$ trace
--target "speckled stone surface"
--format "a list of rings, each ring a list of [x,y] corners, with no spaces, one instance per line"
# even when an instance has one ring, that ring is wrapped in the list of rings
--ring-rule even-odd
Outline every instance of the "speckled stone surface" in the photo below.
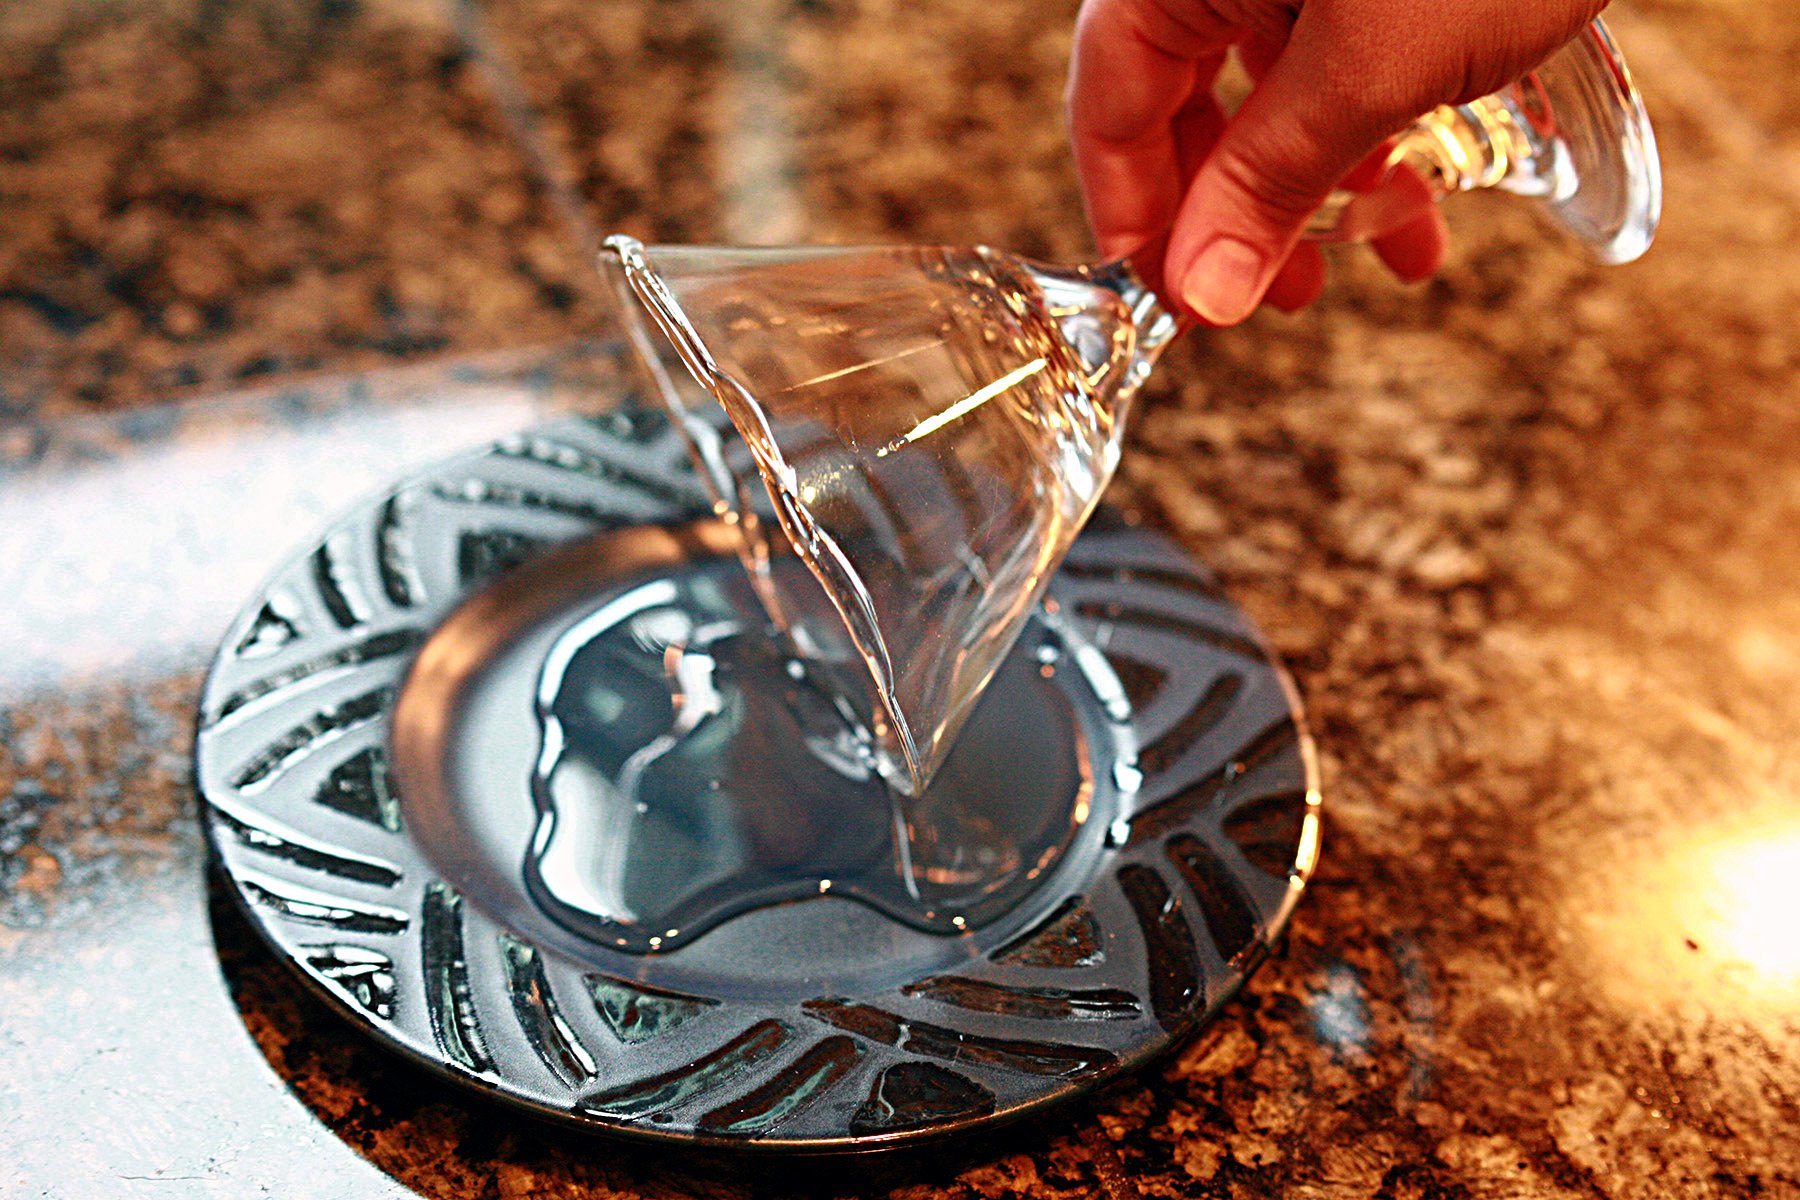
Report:
[[[294,983],[207,880],[188,788],[189,715],[212,641],[255,580],[342,503],[414,463],[597,398],[601,351],[585,344],[311,380],[97,416],[8,419],[0,433],[0,980],[0,1193],[23,1196],[769,1197],[1613,1198],[1800,1196],[1800,956],[1791,881],[1800,871],[1800,604],[1792,592],[1800,511],[1800,179],[1783,166],[1795,80],[1774,65],[1800,20],[1775,0],[1715,7],[1643,0],[1614,22],[1648,92],[1668,163],[1668,220],[1650,259],[1626,269],[1590,268],[1504,199],[1458,200],[1453,261],[1435,282],[1400,289],[1351,250],[1317,310],[1181,342],[1161,364],[1114,493],[1212,563],[1294,668],[1322,750],[1328,811],[1323,864],[1287,941],[1224,1016],[1175,1057],[1059,1114],[966,1144],[873,1162],[745,1163],[578,1138],[487,1107],[370,1046]],[[460,35],[500,59],[538,118],[511,152],[546,196],[580,197],[578,215],[543,228],[564,256],[609,227],[662,237],[982,238],[1035,253],[1079,256],[1085,239],[1056,124],[1065,5],[569,5],[533,0],[484,10]],[[75,394],[95,346],[40,328],[39,414],[148,399],[155,387]],[[192,354],[234,363],[238,336],[286,347],[289,335],[259,319],[196,337]],[[425,11],[393,37],[439,45],[452,25]],[[545,329],[522,318],[493,342],[523,344]],[[303,274],[327,251],[303,241],[288,266]],[[15,325],[0,325],[0,352],[22,363]],[[50,187],[37,212],[83,211]],[[486,244],[491,218],[470,217],[466,245]],[[393,262],[371,234],[366,268]]]
[[[143,403],[176,390],[213,390],[286,373],[360,367],[436,351],[464,351],[563,338],[578,330],[585,259],[549,205],[478,60],[457,32],[451,6],[410,0],[261,0],[245,5],[166,0],[127,3],[55,1],[0,10],[0,381],[0,415],[59,412]]]
[[[685,1],[649,6],[630,1],[532,0],[483,6],[492,42],[504,60],[518,64],[519,89],[536,111],[553,155],[596,226],[653,240],[723,239],[747,245],[792,242],[984,242],[1044,258],[1077,259],[1088,251],[1059,101],[1076,4],[967,4],[954,0],[784,3],[776,0],[714,5]],[[620,114],[657,112],[661,142],[619,132]],[[668,59],[640,62],[636,46]]]

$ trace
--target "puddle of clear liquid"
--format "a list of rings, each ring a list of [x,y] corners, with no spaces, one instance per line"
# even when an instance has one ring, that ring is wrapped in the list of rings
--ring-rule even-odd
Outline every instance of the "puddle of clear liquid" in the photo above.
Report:
[[[738,562],[720,558],[651,579],[609,597],[563,632],[545,658],[536,694],[541,747],[531,783],[540,818],[525,870],[533,896],[561,925],[607,946],[643,953],[672,951],[740,912],[827,895],[859,900],[916,929],[952,935],[979,929],[1023,902],[1064,852],[1089,807],[1090,786],[1078,723],[1044,668],[1054,644],[1044,640],[1015,654],[929,790],[904,798],[879,777],[857,719],[771,631]],[[798,560],[782,559],[772,569],[805,572]]]

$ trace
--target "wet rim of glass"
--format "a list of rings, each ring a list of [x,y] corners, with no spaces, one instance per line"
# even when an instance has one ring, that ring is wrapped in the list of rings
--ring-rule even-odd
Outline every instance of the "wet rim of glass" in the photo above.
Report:
[[[803,626],[791,620],[768,564],[780,548],[755,510],[754,484],[737,474],[726,459],[720,427],[701,417],[668,367],[644,319],[646,314],[707,400],[727,417],[726,425],[748,449],[776,513],[782,538],[806,564],[867,667],[863,677],[876,702],[865,716],[879,725],[868,738],[871,748],[879,744],[881,733],[891,732],[902,753],[906,778],[896,780],[882,755],[871,756],[890,784],[909,795],[920,791],[923,758],[897,698],[894,668],[864,581],[834,538],[794,498],[785,482],[795,476],[767,425],[746,429],[741,421],[751,416],[760,421],[760,409],[738,381],[719,366],[693,323],[651,264],[640,240],[615,234],[603,243],[617,258],[602,255],[601,264],[618,293],[632,345],[676,417],[675,423],[698,467],[716,516],[736,533],[739,553],[757,596],[778,635],[790,638],[801,658],[813,659]],[[726,405],[717,395],[722,388],[744,397],[742,405]],[[818,253],[842,252],[843,247],[823,247]]]

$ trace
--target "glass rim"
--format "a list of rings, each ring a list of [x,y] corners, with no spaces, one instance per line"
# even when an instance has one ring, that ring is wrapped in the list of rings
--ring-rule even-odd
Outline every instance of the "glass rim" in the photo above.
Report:
[[[903,794],[917,794],[924,781],[923,760],[916,734],[901,707],[892,659],[870,599],[870,588],[834,538],[816,522],[784,483],[796,474],[768,426],[754,395],[716,361],[704,338],[650,259],[653,249],[628,234],[606,237],[599,264],[613,285],[630,344],[682,438],[718,518],[733,530],[741,562],[776,632],[790,640],[803,659],[815,659],[816,641],[798,615],[810,609],[787,598],[770,567],[775,555],[789,548],[803,561],[861,661],[856,677],[869,702],[853,708],[868,725],[876,770]],[[758,473],[754,484],[734,468],[725,446],[735,438]],[[777,543],[753,500],[758,484],[771,503],[780,537]],[[659,350],[659,345],[673,351],[693,388],[685,390]],[[720,391],[736,395],[742,403],[726,404]]]

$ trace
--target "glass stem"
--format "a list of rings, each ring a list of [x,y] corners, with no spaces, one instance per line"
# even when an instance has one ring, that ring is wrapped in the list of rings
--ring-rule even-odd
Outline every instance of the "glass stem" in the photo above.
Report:
[[[1160,279],[1162,258],[1166,245],[1160,238],[1149,250],[1087,268],[1092,282],[1119,297],[1129,310],[1136,333],[1135,369],[1138,373],[1137,384],[1147,374],[1162,351],[1180,330],[1182,323],[1174,306],[1168,303],[1145,278]],[[1140,274],[1139,263],[1149,269]],[[1153,256],[1154,263],[1145,260]]]
[[[1122,409],[1145,380],[1159,355],[1184,325],[1173,304],[1163,299],[1153,281],[1159,279],[1166,239],[1161,239],[1127,257],[1076,267],[1031,265],[1031,273],[1044,294],[1047,312],[1075,353],[1096,393]]]

